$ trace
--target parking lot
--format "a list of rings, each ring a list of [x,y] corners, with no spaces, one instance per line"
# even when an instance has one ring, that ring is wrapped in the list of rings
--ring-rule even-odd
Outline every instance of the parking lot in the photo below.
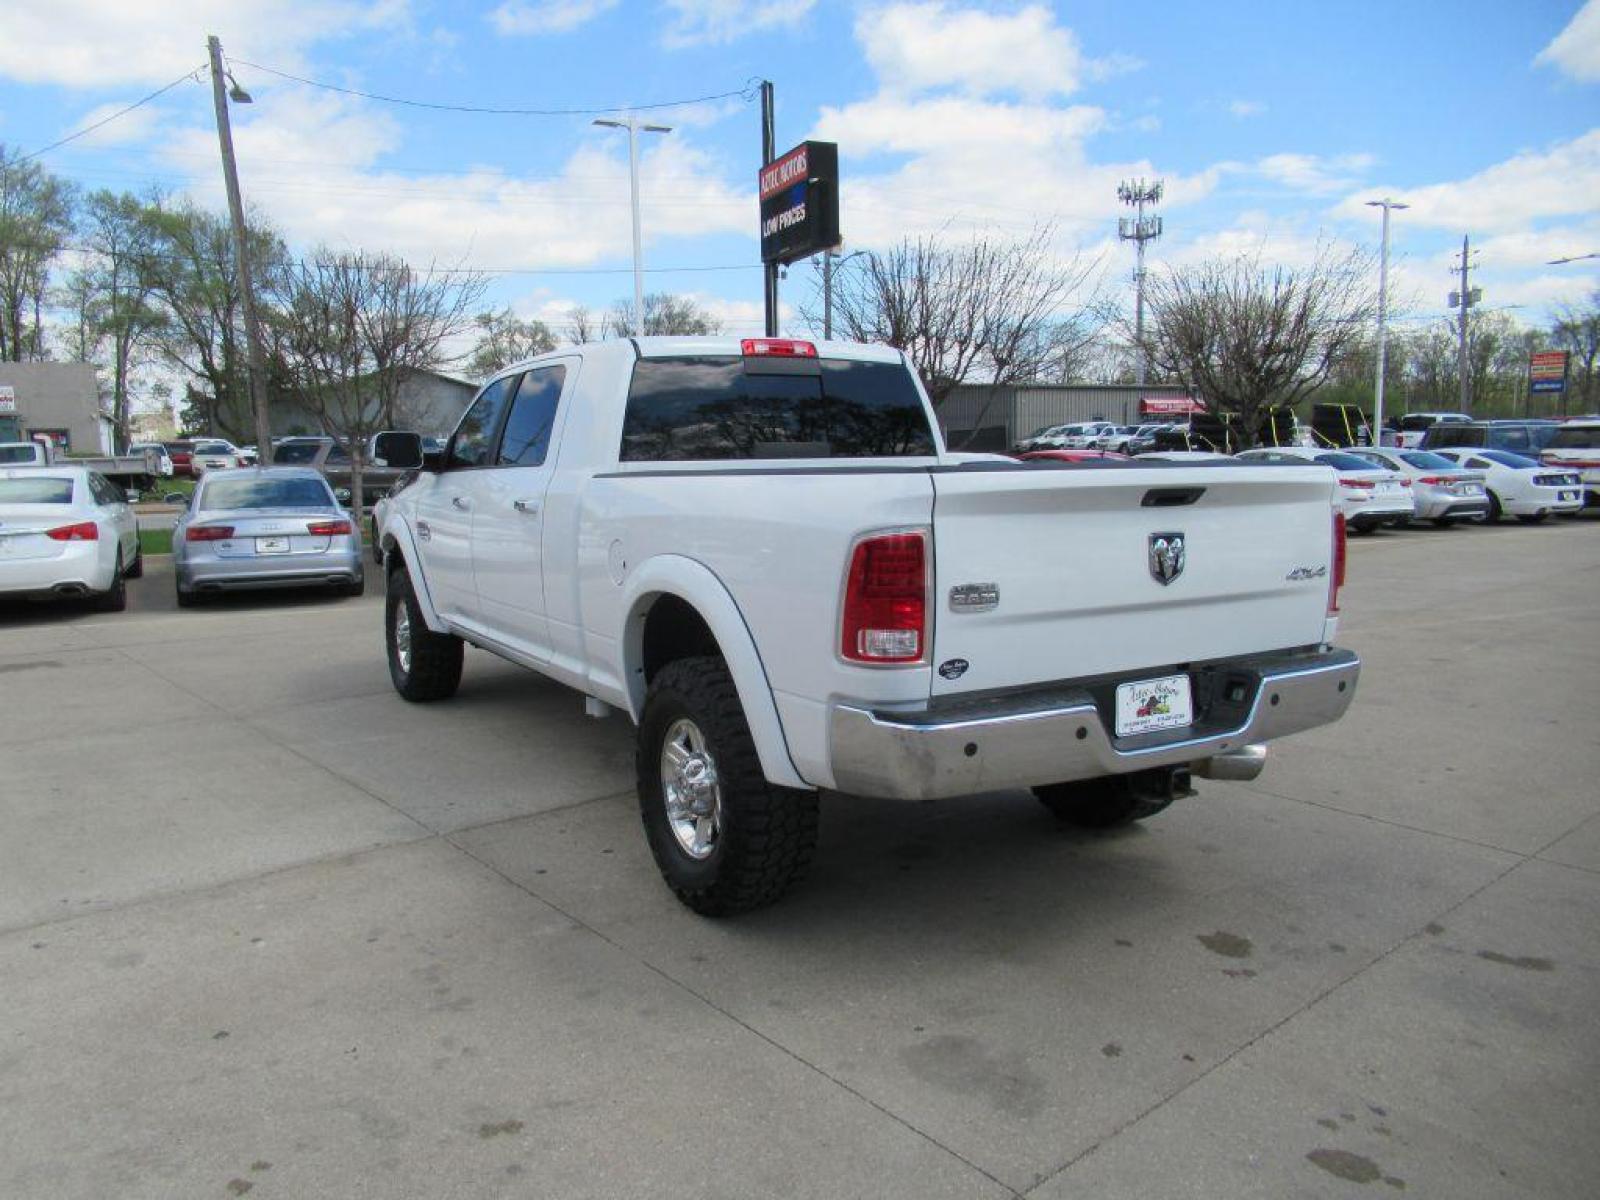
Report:
[[[390,689],[381,646],[381,597],[245,596],[178,613],[169,566],[154,558],[119,616],[15,606],[0,611],[0,819],[0,1197],[597,1196],[1035,1197],[1304,1196],[1578,1197],[1600,1194],[1600,748],[1594,704],[1600,665],[1600,519],[1409,532],[1352,539],[1342,641],[1366,659],[1360,695],[1344,722],[1280,744],[1258,783],[1211,783],[1146,826],[1104,836],[1063,830],[1025,793],[910,807],[830,795],[810,880],[777,907],[724,923],[695,918],[661,885],[638,825],[628,722],[587,720],[575,694],[472,650],[460,696],[443,706],[406,706]]]

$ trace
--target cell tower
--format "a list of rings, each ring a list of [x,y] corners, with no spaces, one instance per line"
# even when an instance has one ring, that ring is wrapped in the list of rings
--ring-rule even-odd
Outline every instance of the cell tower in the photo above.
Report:
[[[1164,183],[1161,179],[1148,184],[1142,179],[1119,184],[1118,199],[1136,210],[1136,216],[1129,218],[1119,218],[1118,235],[1120,240],[1136,242],[1136,264],[1134,275],[1136,290],[1136,382],[1142,386],[1146,381],[1146,359],[1143,340],[1144,325],[1145,243],[1161,236],[1163,229],[1162,217],[1153,214],[1146,217],[1145,206],[1158,204],[1162,198]]]

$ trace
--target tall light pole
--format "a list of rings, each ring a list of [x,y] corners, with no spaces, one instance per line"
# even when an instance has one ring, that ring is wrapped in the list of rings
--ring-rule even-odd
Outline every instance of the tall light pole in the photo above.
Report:
[[[1141,387],[1146,381],[1147,367],[1143,336],[1144,323],[1145,243],[1162,235],[1163,220],[1159,215],[1145,216],[1145,205],[1160,203],[1165,185],[1160,179],[1151,184],[1140,179],[1135,182],[1125,182],[1118,186],[1118,199],[1136,210],[1136,217],[1118,219],[1118,235],[1120,240],[1133,240],[1136,244],[1136,268],[1134,274],[1136,289],[1136,381]]]
[[[644,304],[639,173],[638,133],[643,132],[667,133],[672,131],[671,127],[640,122],[636,116],[630,115],[623,120],[595,119],[593,125],[623,129],[628,133],[629,148],[633,255],[635,332],[641,336],[644,331]]]
[[[265,358],[254,294],[244,214],[231,133],[228,104],[229,96],[237,103],[252,103],[252,98],[225,70],[219,38],[213,35],[207,37],[215,107],[225,184],[230,214],[248,351],[248,381],[254,412],[258,464],[270,464],[272,453],[265,372]],[[231,87],[224,89],[225,76]]]
[[[1366,205],[1382,208],[1382,221],[1380,267],[1380,289],[1378,302],[1376,371],[1373,439],[1376,446],[1382,446],[1383,416],[1386,367],[1387,271],[1390,239],[1390,210],[1404,210],[1410,205],[1385,198],[1380,200],[1368,201]]]
[[[823,252],[824,300],[824,340],[832,340],[832,284],[835,263],[841,266],[849,261],[866,253],[858,250],[842,257],[832,249]]]

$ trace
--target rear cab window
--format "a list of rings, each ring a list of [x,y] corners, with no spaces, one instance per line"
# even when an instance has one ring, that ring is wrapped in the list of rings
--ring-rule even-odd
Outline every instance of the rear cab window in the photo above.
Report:
[[[620,448],[620,461],[707,461],[934,456],[935,444],[919,391],[904,363],[822,359],[793,372],[770,373],[768,368],[747,369],[747,360],[737,356],[642,358],[634,364]]]
[[[1587,450],[1600,448],[1600,427],[1572,427],[1568,426],[1556,429],[1544,448],[1556,450],[1580,449]]]

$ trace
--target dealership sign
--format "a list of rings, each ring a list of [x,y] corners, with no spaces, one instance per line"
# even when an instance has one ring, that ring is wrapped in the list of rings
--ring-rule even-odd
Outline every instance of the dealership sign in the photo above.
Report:
[[[1530,356],[1530,391],[1536,393],[1557,393],[1565,390],[1568,356],[1566,351],[1536,352]]]
[[[1140,415],[1149,416],[1168,415],[1187,416],[1206,411],[1201,401],[1186,397],[1148,396],[1140,398],[1139,407]]]
[[[17,410],[14,386],[0,386],[0,414],[15,414]]]
[[[760,169],[758,176],[761,258],[765,264],[784,264],[836,247],[840,242],[838,200],[837,146],[833,143],[804,142]]]

